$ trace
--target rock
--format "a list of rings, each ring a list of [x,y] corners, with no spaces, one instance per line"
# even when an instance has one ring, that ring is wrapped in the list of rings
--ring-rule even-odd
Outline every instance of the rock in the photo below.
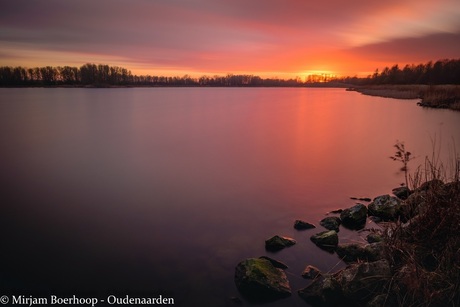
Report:
[[[403,221],[406,221],[419,214],[424,214],[428,205],[426,201],[428,197],[428,192],[425,190],[417,190],[409,196],[401,205],[400,211]]]
[[[328,251],[334,251],[334,250],[338,244],[338,236],[336,231],[332,230],[328,231],[324,231],[310,237],[311,241],[312,241],[319,247]]]
[[[387,194],[387,195],[378,196],[368,205],[368,209],[369,215],[375,216],[379,217],[384,220],[395,220],[399,215],[401,211],[401,203],[399,199],[391,196]]]
[[[391,272],[389,263],[385,260],[380,260],[375,262],[368,262],[356,263],[348,266],[344,269],[332,275],[328,274],[314,279],[312,283],[306,287],[298,291],[299,296],[308,303],[314,306],[363,306],[364,304],[373,302],[371,306],[376,307],[381,298],[375,299],[382,291],[387,282],[391,279]]]
[[[265,248],[270,251],[277,251],[293,245],[297,242],[293,239],[288,237],[284,237],[276,235],[271,238],[265,241]]]
[[[341,244],[337,246],[336,251],[337,255],[344,261],[347,263],[359,261],[357,260],[367,260],[367,256],[366,251],[363,245],[355,243],[347,243],[345,244]]]
[[[367,262],[352,264],[337,274],[336,277],[342,288],[342,292],[343,296],[356,302],[365,302],[371,300],[375,295],[377,293],[381,292],[386,283],[391,279],[391,272],[389,263],[385,260],[380,260],[373,262]]]
[[[403,232],[410,233],[414,231],[414,228],[419,228],[423,220],[423,215],[417,215],[413,217],[406,222],[401,225],[401,229]]]
[[[343,210],[343,211],[340,216],[343,225],[348,228],[353,229],[360,229],[364,228],[366,222],[367,214],[367,209],[365,205],[361,204],[358,204],[350,208]]]
[[[270,301],[290,296],[291,292],[290,284],[284,271],[275,267],[269,260],[258,258],[250,258],[240,262],[236,267],[235,272],[235,283],[240,293],[249,300],[256,302],[263,302]]]
[[[349,199],[362,201],[369,202],[372,200],[370,198],[366,197],[356,198],[358,197],[349,197],[351,198]]]
[[[411,192],[409,188],[405,186],[402,187],[394,188],[392,191],[393,194],[400,199],[403,200],[407,199],[411,193]]]
[[[314,279],[322,275],[319,269],[314,266],[310,265],[308,265],[304,270],[302,273],[302,277],[306,279]]]
[[[338,209],[330,211],[330,213],[339,214],[344,210],[342,209]]]
[[[379,260],[383,258],[383,243],[375,243],[363,245],[355,243],[348,243],[346,244],[341,244],[337,246],[336,251],[337,255],[344,261],[348,263],[360,261],[368,261],[370,262]]]
[[[380,260],[384,258],[384,246],[383,242],[377,242],[373,243],[367,244],[364,246],[367,259],[367,260],[371,262]]]
[[[401,205],[400,212],[402,222],[406,222],[418,215],[424,215],[430,207],[430,203],[433,198],[437,199],[443,195],[455,195],[456,191],[460,188],[460,184],[453,182],[444,184],[441,180],[436,179],[429,181],[424,183],[411,194]]]
[[[303,299],[308,303],[314,306],[343,306],[343,299],[340,285],[336,279],[332,275],[328,275],[323,277],[317,278],[310,284],[306,287],[298,291],[299,296]]]
[[[265,256],[261,256],[260,259],[265,259],[271,262],[274,267],[282,269],[287,269],[288,267],[287,265],[282,262],[276,260],[272,258]]]
[[[377,233],[371,233],[366,236],[366,240],[368,243],[372,243],[381,242],[383,239],[382,235]]]
[[[417,191],[427,191],[443,186],[444,184],[441,180],[437,179],[432,179],[434,180],[427,181],[423,183],[420,187],[415,190]]]
[[[323,218],[320,222],[320,225],[324,227],[329,230],[335,230],[337,233],[339,230],[339,226],[341,223],[341,221],[339,217],[325,217],[327,218]]]
[[[298,230],[304,230],[309,229],[316,228],[316,226],[310,223],[300,220],[296,220],[294,224],[294,228]]]

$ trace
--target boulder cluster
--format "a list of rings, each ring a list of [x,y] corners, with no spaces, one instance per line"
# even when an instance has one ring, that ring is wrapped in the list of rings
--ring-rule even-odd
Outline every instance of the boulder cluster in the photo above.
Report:
[[[425,191],[437,182],[431,182],[423,185],[415,191],[411,191],[405,187],[392,190],[395,196],[383,195],[374,198],[367,206],[359,203],[349,208],[333,211],[340,216],[327,216],[318,223],[327,230],[311,235],[310,240],[321,249],[334,253],[347,264],[347,267],[333,274],[320,272],[317,268],[308,264],[301,276],[312,281],[308,286],[298,291],[298,295],[313,306],[385,306],[388,302],[388,285],[393,276],[401,272],[396,272],[386,247],[381,230],[369,230],[365,243],[339,243],[339,231],[341,226],[354,230],[360,230],[364,228],[369,216],[376,222],[385,221],[403,221],[407,226],[423,212],[425,205],[423,201]],[[242,295],[249,300],[260,302],[284,298],[291,295],[291,288],[285,272],[287,266],[268,257],[243,259],[237,266],[235,272],[235,283]],[[277,235],[265,240],[266,251],[277,251],[295,245],[296,241],[291,238]],[[296,220],[293,227],[298,230],[315,229],[316,225],[300,220]]]

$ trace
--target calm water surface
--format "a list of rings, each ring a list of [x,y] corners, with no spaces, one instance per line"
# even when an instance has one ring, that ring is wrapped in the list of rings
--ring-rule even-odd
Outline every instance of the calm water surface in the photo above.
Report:
[[[0,287],[7,294],[60,294],[93,295],[103,299],[107,294],[171,296],[180,306],[232,306],[231,296],[241,297],[233,283],[234,266],[244,258],[268,255],[289,264],[287,272],[294,291],[309,284],[299,276],[306,264],[312,264],[325,271],[335,271],[345,266],[335,255],[320,250],[310,242],[309,237],[323,228],[300,232],[293,229],[294,219],[303,219],[316,224],[329,211],[354,205],[351,196],[374,197],[389,192],[404,180],[397,163],[389,159],[396,141],[401,139],[418,158],[411,163],[413,169],[432,153],[432,139],[436,139],[443,159],[453,154],[452,143],[460,144],[460,113],[446,110],[433,110],[417,107],[415,102],[366,96],[340,89],[250,89],[141,88],[137,89],[0,89],[0,184],[2,203],[0,269]],[[263,241],[276,234],[294,237],[299,244],[274,254],[266,253]],[[307,306],[294,292],[291,298],[273,303],[267,306]],[[339,234],[341,243],[362,238],[342,228]]]

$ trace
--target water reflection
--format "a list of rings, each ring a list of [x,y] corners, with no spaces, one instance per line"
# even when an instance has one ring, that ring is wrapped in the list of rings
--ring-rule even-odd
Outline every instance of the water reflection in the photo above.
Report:
[[[289,264],[289,276],[294,289],[306,285],[300,274],[306,264],[313,264],[325,271],[342,266],[336,256],[320,250],[309,241],[310,231],[298,232],[292,226],[295,219],[304,219],[317,224],[327,211],[354,204],[350,196],[376,196],[387,192],[404,180],[396,165],[389,159],[396,139],[406,141],[406,147],[420,157],[432,152],[430,136],[442,134],[443,141],[452,138],[460,145],[459,113],[445,110],[428,110],[417,107],[414,102],[369,97],[337,89],[162,89],[1,89],[0,118],[0,139],[3,145],[0,162],[2,194],[4,198],[3,249],[0,262],[10,264],[2,267],[1,287],[11,292],[48,291],[107,293],[114,291],[125,293],[156,291],[175,296],[177,302],[222,304],[227,298],[238,294],[233,283],[233,268],[242,258],[265,255],[264,240],[276,234],[290,236],[299,242],[296,246],[275,254],[276,258]],[[341,241],[353,238],[353,232],[342,229],[340,235]],[[290,302],[303,305],[294,294]]]

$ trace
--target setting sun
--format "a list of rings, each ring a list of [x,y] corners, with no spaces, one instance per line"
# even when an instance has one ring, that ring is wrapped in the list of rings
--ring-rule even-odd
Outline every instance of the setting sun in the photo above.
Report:
[[[301,75],[304,80],[304,82],[317,82],[321,83],[326,82],[341,76],[340,76],[335,73],[331,71],[311,70],[307,71],[305,71],[301,73]]]
[[[163,75],[170,76],[187,74],[195,77],[232,74],[257,74],[265,77],[306,78],[310,75],[366,76],[378,68],[399,64],[426,62],[433,59],[454,58],[460,54],[460,29],[457,22],[460,18],[460,2],[453,0],[444,0],[434,3],[421,3],[410,0],[393,2],[353,2],[331,1],[327,3],[292,0],[287,3],[280,1],[247,4],[240,1],[225,2],[205,1],[132,1],[128,4],[104,0],[90,3],[83,1],[4,1],[0,14],[2,27],[0,35],[0,66],[47,66],[82,65],[86,63],[100,63],[125,67],[135,74]],[[33,12],[40,11],[40,17]],[[299,66],[304,71],[299,74]]]

